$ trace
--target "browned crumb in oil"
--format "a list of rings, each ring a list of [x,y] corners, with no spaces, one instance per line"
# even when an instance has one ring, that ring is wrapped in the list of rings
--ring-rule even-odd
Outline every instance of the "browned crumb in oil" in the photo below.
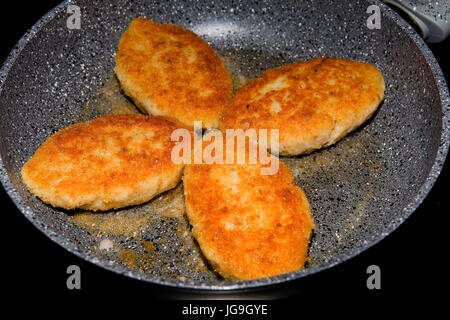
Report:
[[[96,249],[91,252],[92,254],[97,255],[103,255],[108,252],[114,256],[125,266],[131,269],[140,271],[145,272],[151,270],[154,266],[154,260],[156,257],[156,255],[153,242],[149,241],[144,241],[136,239],[136,243],[141,246],[144,250],[139,250],[139,246],[135,248],[123,248],[117,243],[107,238],[101,240],[103,241],[106,239],[113,243],[113,247],[109,250],[102,250],[100,247],[101,241]]]
[[[129,208],[114,212],[96,213],[88,211],[74,214],[69,218],[72,222],[80,227],[90,230],[98,236],[105,235],[124,237],[132,237],[137,238],[141,233],[149,228],[153,220],[159,220],[163,217],[175,218],[180,221],[184,221],[184,205],[182,185],[180,183],[177,187],[167,192],[145,204],[137,207]]]
[[[118,257],[122,262],[125,266],[131,269],[140,271],[144,272],[152,268],[152,260],[148,254],[137,251],[132,249],[126,248],[120,248],[118,253]]]
[[[166,259],[164,252],[155,250],[161,245],[167,242],[167,238],[162,237],[155,242],[149,241],[145,237],[146,232],[155,226],[165,223],[168,219],[176,222],[174,231],[181,242],[178,254],[182,257],[185,267],[195,273],[211,273],[197,245],[190,232],[185,210],[183,198],[183,187],[180,183],[177,187],[142,205],[123,209],[116,212],[86,212],[78,213],[68,217],[75,225],[90,231],[91,235],[99,240],[94,255],[105,255],[112,259],[116,259],[125,266],[131,269],[144,272],[148,272],[160,267],[160,263]],[[101,242],[104,238],[114,242],[113,248],[106,250],[100,248]],[[174,274],[168,269],[159,271],[169,277],[183,278],[187,279],[187,276]],[[118,241],[130,240],[134,243],[133,247],[124,248]]]
[[[142,241],[141,245],[145,248],[146,252],[152,255],[155,255],[154,246],[153,242],[149,241]]]
[[[78,213],[71,216],[71,221],[80,227],[91,230],[99,236],[104,235],[128,237],[136,237],[147,228],[148,216],[136,212],[120,213],[103,213],[81,212],[83,213]]]
[[[131,269],[134,269],[137,259],[137,252],[133,250],[125,248],[121,248],[118,255],[120,259],[124,264],[126,266]]]

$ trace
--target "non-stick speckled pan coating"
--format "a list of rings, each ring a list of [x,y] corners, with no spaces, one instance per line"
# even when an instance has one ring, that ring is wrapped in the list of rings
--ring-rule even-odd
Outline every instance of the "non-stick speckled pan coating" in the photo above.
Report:
[[[70,251],[102,267],[132,277],[159,284],[188,288],[221,289],[244,289],[279,283],[306,276],[342,262],[368,248],[398,227],[415,209],[425,197],[440,172],[449,144],[449,120],[450,108],[448,90],[440,69],[430,51],[411,27],[384,4],[374,1],[263,1],[86,1],[64,2],[41,19],[18,43],[0,71],[1,148],[0,173],[3,185],[20,210],[37,227],[52,239]],[[303,270],[274,277],[247,281],[224,281],[208,268],[189,232],[189,225],[183,213],[182,185],[144,205],[94,216],[87,214],[84,220],[74,213],[52,208],[28,192],[20,178],[20,168],[47,137],[63,127],[109,112],[130,108],[129,101],[121,97],[113,74],[114,56],[119,38],[130,22],[136,16],[177,24],[195,31],[213,46],[227,63],[234,76],[236,86],[269,68],[318,56],[331,56],[370,62],[382,70],[386,83],[386,98],[376,114],[363,126],[333,146],[306,156],[283,158],[310,199],[317,226],[311,243],[309,264]],[[81,30],[67,29],[68,4],[77,4],[81,9]],[[365,11],[373,3],[381,8],[381,29],[368,29],[366,22],[370,14]],[[99,247],[104,238],[114,242],[114,250],[106,251]],[[112,220],[123,227],[99,230]]]

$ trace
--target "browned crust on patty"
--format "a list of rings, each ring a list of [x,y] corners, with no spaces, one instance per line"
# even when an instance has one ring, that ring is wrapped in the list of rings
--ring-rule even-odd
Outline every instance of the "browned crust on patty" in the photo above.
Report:
[[[202,39],[193,32],[176,25],[168,24],[160,24],[150,20],[136,17],[131,23],[128,29],[121,37],[117,50],[115,72],[125,93],[132,98],[138,107],[145,112],[177,119],[186,125],[192,127],[195,121],[202,121],[204,128],[218,128],[219,117],[223,109],[231,100],[233,87],[231,76],[227,70],[225,65],[213,49]]]
[[[69,209],[80,208],[92,210],[105,210],[143,203],[158,194],[175,186],[181,179],[183,164],[175,165],[171,160],[171,151],[175,143],[170,140],[171,134],[178,126],[162,117],[151,117],[143,115],[120,114],[101,116],[91,121],[70,126],[57,132],[46,140],[24,166],[21,172],[23,180],[31,192],[37,195],[45,202],[57,207]]]
[[[190,222],[193,227],[192,231],[203,253],[210,263],[224,278],[242,280],[273,276],[297,270],[303,268],[307,255],[309,242],[314,224],[310,206],[304,192],[297,186],[289,169],[280,161],[278,173],[271,175],[261,175],[261,164],[196,164],[186,165],[183,178],[186,210]]]
[[[381,72],[371,65],[367,63],[334,58],[321,57],[302,62],[290,64],[266,71],[263,75],[251,81],[238,91],[231,104],[225,108],[220,125],[221,129],[230,128],[257,128],[279,129],[280,139],[280,155],[294,155],[311,152],[316,149],[331,145],[359,126],[372,115],[384,97],[385,86]]]

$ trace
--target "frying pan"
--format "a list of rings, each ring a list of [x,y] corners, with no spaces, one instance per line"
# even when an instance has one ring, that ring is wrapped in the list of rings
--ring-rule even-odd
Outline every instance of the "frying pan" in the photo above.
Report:
[[[171,287],[216,290],[248,289],[278,284],[308,276],[348,260],[381,240],[409,217],[426,196],[441,170],[449,145],[450,106],[448,89],[441,71],[430,51],[415,31],[395,13],[382,3],[369,0],[332,2],[328,1],[165,1],[124,1],[66,1],[48,13],[27,32],[12,51],[0,72],[0,155],[0,175],[3,186],[22,213],[47,236],[71,252],[95,264],[126,276]],[[20,178],[20,168],[47,137],[61,128],[109,112],[117,112],[110,105],[119,104],[128,111],[132,110],[131,102],[122,97],[113,74],[114,56],[119,38],[130,22],[137,15],[158,21],[178,24],[194,31],[211,44],[227,63],[237,86],[273,67],[318,56],[331,56],[370,62],[382,70],[386,83],[385,100],[373,117],[360,128],[333,146],[306,156],[280,158],[292,171],[299,186],[303,188],[310,201],[317,226],[311,242],[309,262],[305,269],[274,277],[243,281],[224,281],[211,271],[189,233],[189,225],[183,213],[182,185],[143,205],[96,216],[52,208],[28,192]],[[122,229],[105,231],[92,226],[112,219],[132,228],[132,237]],[[369,29],[367,7],[377,5],[381,11],[380,29]],[[80,10],[80,29],[74,28],[70,21],[74,11],[67,11],[68,5],[76,5]],[[105,238],[114,242],[114,250],[102,250],[100,244]],[[152,256],[151,260],[132,264],[144,256]],[[143,244],[151,243],[151,250]]]

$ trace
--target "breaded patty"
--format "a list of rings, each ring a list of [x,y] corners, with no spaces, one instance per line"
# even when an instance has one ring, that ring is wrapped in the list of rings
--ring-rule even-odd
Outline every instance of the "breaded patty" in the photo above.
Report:
[[[141,18],[136,18],[131,23],[128,29],[122,36],[119,43],[116,58],[115,72],[126,95],[130,96],[141,110],[150,114],[164,116],[177,119],[186,125],[192,127],[195,121],[203,121],[203,128],[217,128],[222,110],[231,101],[233,86],[231,76],[220,58],[206,42],[194,33],[179,26],[168,24],[160,24],[153,21]]]
[[[278,172],[272,175],[261,175],[260,169],[262,165],[258,160],[258,164],[186,164],[183,177],[186,212],[192,227],[192,231],[204,255],[215,269],[226,279],[244,280],[278,275],[303,268],[307,255],[309,242],[314,224],[309,203],[304,193],[297,185],[289,169],[280,162]]]
[[[175,124],[161,117],[130,114],[110,115],[99,117],[91,121],[70,126],[55,133],[44,142],[21,170],[22,179],[31,192],[53,206],[69,209],[80,208],[90,210],[108,210],[146,202],[158,194],[176,186],[180,180],[184,164],[174,164],[171,160],[171,153],[174,143],[170,140],[171,132],[177,128]]]
[[[286,65],[267,71],[238,91],[232,102],[224,111],[220,125],[221,129],[230,128],[256,128],[279,129],[279,154],[284,155],[296,155],[310,152],[316,149],[331,145],[359,126],[370,117],[384,98],[385,85],[381,72],[370,64],[366,63],[334,58],[323,57]]]

